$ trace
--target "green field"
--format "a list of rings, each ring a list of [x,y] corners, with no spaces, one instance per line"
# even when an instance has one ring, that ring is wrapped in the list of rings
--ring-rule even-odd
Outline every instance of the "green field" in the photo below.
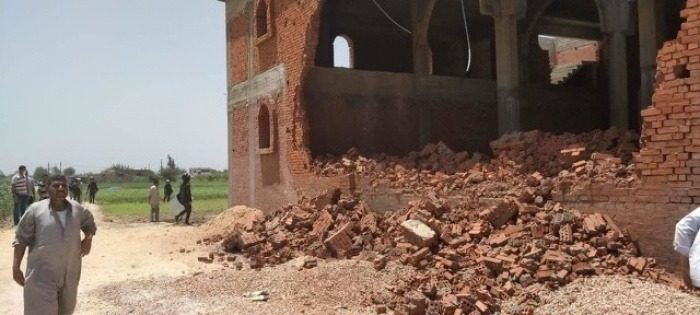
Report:
[[[1,222],[11,217],[13,204],[11,195],[10,190],[9,178],[0,178],[0,222]]]
[[[145,181],[138,182],[118,183],[98,183],[100,189],[96,198],[96,203],[101,206],[106,216],[148,220],[150,209],[147,199],[150,183]],[[217,213],[227,208],[228,202],[228,183],[221,179],[210,181],[205,178],[201,179],[194,177],[191,184],[193,199],[193,217],[198,218]],[[160,220],[171,221],[173,216],[167,203],[161,203],[160,210]],[[173,184],[173,199],[178,192],[180,182]],[[162,183],[159,187],[162,199],[163,192]],[[84,198],[87,199],[87,193],[84,193]]]

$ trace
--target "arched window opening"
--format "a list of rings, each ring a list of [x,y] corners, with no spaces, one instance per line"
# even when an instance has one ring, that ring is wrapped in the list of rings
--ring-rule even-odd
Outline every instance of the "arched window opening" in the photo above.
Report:
[[[259,0],[256,9],[256,34],[257,38],[264,37],[270,33],[269,28],[269,6],[266,0]]]
[[[339,35],[334,38],[333,44],[333,63],[334,67],[339,68],[354,68],[353,55],[353,45],[351,40],[348,36],[344,35]]]
[[[268,107],[265,105],[261,105],[259,110],[258,117],[258,131],[259,149],[271,149],[272,145],[271,116]]]

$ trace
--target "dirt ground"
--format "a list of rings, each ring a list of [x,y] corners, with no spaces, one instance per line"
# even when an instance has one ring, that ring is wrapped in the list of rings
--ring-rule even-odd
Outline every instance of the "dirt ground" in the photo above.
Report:
[[[219,263],[209,264],[199,263],[196,257],[208,255],[207,249],[195,244],[202,232],[195,226],[174,225],[170,223],[121,223],[105,222],[98,207],[87,205],[97,217],[98,232],[94,239],[92,253],[84,258],[76,314],[304,314],[373,314],[373,310],[362,306],[368,291],[383,290],[384,284],[405,274],[400,268],[392,267],[378,273],[366,262],[352,261],[319,262],[319,267],[299,271],[292,263],[259,271],[244,269],[225,268]],[[23,305],[22,288],[12,281],[11,275],[13,230],[5,229],[0,232],[0,244],[6,244],[5,255],[0,255],[0,302],[0,314],[22,314]],[[243,297],[244,293],[258,290],[267,290],[271,298],[266,302],[253,302]],[[352,285],[344,290],[337,290],[340,283]]]

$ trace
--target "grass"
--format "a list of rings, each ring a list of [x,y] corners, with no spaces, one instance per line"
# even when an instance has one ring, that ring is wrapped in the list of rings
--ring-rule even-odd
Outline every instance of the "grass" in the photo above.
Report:
[[[4,221],[12,216],[12,211],[13,203],[10,190],[10,186],[9,177],[0,178],[0,222]]]
[[[100,189],[96,197],[96,203],[102,207],[104,214],[110,217],[143,217],[145,221],[149,217],[150,209],[147,199],[149,189],[151,185],[149,182],[142,181],[140,182],[118,183],[98,183]],[[205,178],[200,179],[195,177],[192,181],[191,186],[193,198],[193,216],[200,216],[220,212],[228,207],[228,185],[227,181],[219,179],[220,180],[209,181]],[[161,202],[160,209],[161,220],[173,219],[168,203]],[[179,189],[179,182],[172,185],[174,190],[172,197],[174,199]],[[163,193],[163,183],[159,187],[162,199]]]

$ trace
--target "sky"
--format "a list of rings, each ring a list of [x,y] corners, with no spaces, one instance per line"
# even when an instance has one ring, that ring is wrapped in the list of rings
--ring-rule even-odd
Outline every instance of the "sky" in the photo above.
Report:
[[[36,166],[57,165],[72,166],[79,172],[96,172],[116,163],[157,170],[168,153],[180,167],[209,167],[224,169],[227,165],[225,21],[224,3],[216,0],[31,0],[0,0],[0,170],[6,174],[14,173],[18,165],[27,164],[31,174]]]

